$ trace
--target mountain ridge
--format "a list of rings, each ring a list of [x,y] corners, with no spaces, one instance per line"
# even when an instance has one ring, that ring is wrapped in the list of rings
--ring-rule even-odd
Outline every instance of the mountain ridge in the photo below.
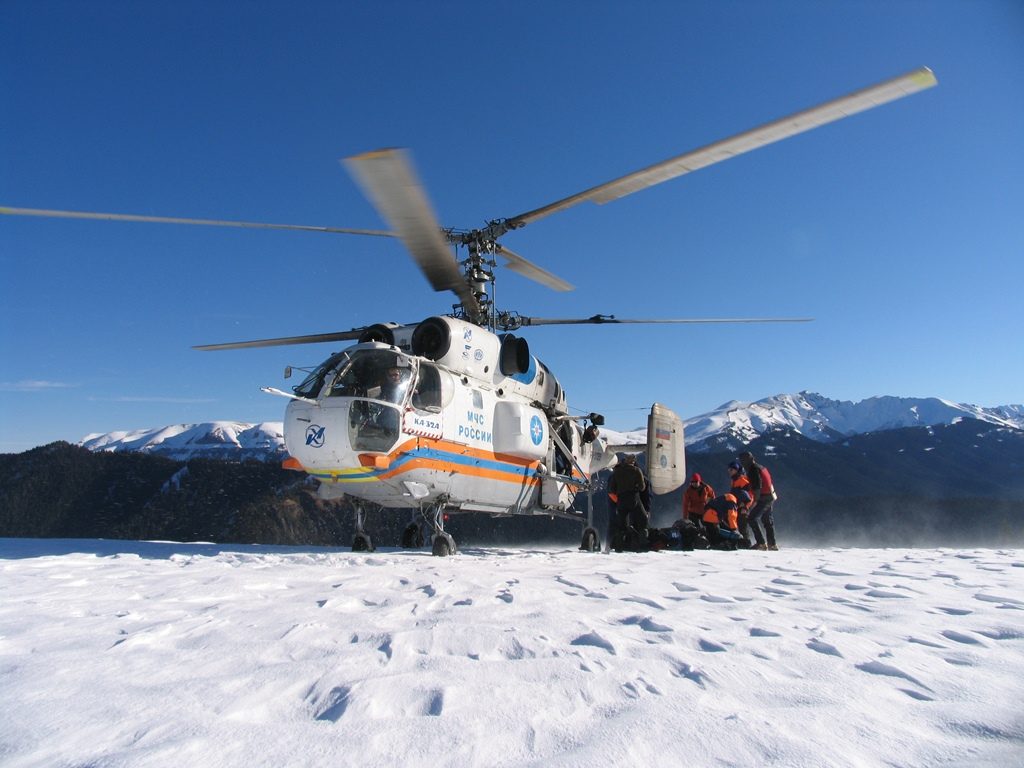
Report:
[[[684,420],[687,450],[696,453],[741,450],[758,437],[780,430],[793,430],[816,442],[833,443],[857,435],[905,428],[955,424],[960,419],[974,419],[1000,427],[1024,430],[1024,405],[1006,405],[988,408],[936,398],[912,398],[892,396],[877,396],[854,402],[835,400],[813,392],[803,391],[795,394],[780,394],[753,401],[728,401],[712,411]],[[182,461],[197,458],[243,461],[279,461],[287,457],[281,422],[250,423],[229,421],[216,421],[194,424],[179,424],[150,429],[89,434],[77,444],[94,452],[140,452]],[[602,429],[604,436],[612,444],[642,443],[646,441],[646,428],[625,431]]]

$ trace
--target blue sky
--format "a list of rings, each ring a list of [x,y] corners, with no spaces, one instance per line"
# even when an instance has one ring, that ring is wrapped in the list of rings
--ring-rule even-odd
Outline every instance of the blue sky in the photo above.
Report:
[[[813,316],[816,322],[802,325],[536,328],[527,332],[532,350],[558,374],[575,409],[606,413],[610,427],[632,428],[655,399],[690,417],[724,403],[807,389],[851,401],[876,395],[933,396],[988,406],[1024,401],[1024,298],[1024,6],[1019,2],[490,2],[402,3],[61,2],[6,0],[0,7],[0,205],[380,228],[385,227],[337,159],[384,146],[409,147],[442,224],[461,228],[520,213],[657,161],[924,65],[935,70],[939,87],[610,203],[580,205],[505,236],[502,243],[578,286],[572,294],[553,293],[506,270],[497,285],[498,304],[528,315],[578,317],[606,313],[627,317]],[[211,420],[280,421],[285,401],[258,392],[259,385],[281,386],[284,365],[314,365],[337,344],[201,354],[190,345],[338,330],[389,320],[412,322],[449,310],[451,294],[434,294],[397,241],[316,234],[2,217],[0,230],[0,451],[17,451],[58,439],[76,441],[88,433]]]

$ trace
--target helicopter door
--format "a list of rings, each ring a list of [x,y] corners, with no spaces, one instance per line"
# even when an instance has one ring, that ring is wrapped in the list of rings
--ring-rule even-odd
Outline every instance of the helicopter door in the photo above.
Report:
[[[658,495],[668,493],[677,489],[685,482],[686,473],[684,447],[684,428],[681,420],[673,411],[658,403],[653,403],[648,421],[647,465],[651,492]]]
[[[420,361],[410,400],[410,408],[405,411],[403,426],[405,432],[424,437],[439,438],[443,437],[443,411],[450,403],[454,395],[454,383],[450,374],[432,365]]]

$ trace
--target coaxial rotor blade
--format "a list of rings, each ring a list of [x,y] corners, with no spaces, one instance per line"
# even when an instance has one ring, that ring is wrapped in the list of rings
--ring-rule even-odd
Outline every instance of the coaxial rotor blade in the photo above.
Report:
[[[570,291],[574,289],[573,285],[547,271],[500,244],[496,244],[496,252],[507,260],[505,267],[541,284],[558,291]]]
[[[357,340],[366,329],[361,327],[350,331],[298,336],[217,344],[193,346],[193,349],[204,351],[215,351],[235,349],[267,347],[315,343]]]
[[[270,223],[227,220],[217,220],[126,214],[6,207],[0,207],[0,214],[11,215],[63,218],[193,225],[244,228],[312,231],[330,233],[350,234],[386,237],[397,237],[395,233],[381,230],[346,228],[321,226]]]
[[[407,152],[399,149],[382,149],[347,158],[343,163],[385,220],[405,245],[434,289],[438,291],[452,290],[471,314],[480,310],[475,296],[460,271],[424,190],[413,168]]]
[[[722,323],[783,323],[810,322],[814,318],[700,318],[678,319],[623,319],[617,318],[613,315],[595,315],[588,318],[544,318],[520,317],[521,325],[526,326],[550,325],[587,324],[699,324]]]
[[[930,68],[923,67],[906,74],[774,121],[737,135],[652,165],[627,175],[508,219],[508,226],[515,228],[586,201],[603,204],[640,190],[749,151],[931,87],[938,83]]]

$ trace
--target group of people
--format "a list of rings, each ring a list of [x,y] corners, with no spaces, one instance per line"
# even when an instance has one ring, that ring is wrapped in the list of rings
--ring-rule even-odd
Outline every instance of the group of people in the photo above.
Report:
[[[727,465],[730,488],[719,496],[699,473],[694,473],[683,496],[682,518],[674,527],[700,533],[709,547],[723,549],[778,550],[773,519],[773,506],[777,496],[770,472],[747,450]],[[648,532],[650,504],[648,484],[633,455],[628,455],[613,470],[608,486],[611,507],[608,536],[609,547],[618,551],[648,549],[652,538]]]
[[[778,550],[774,527],[773,506],[777,496],[769,470],[755,460],[750,451],[739,454],[738,460],[730,462],[727,467],[730,483],[729,489],[717,496],[712,487],[704,481],[699,473],[693,474],[683,497],[682,521],[689,521],[702,530],[710,546],[717,548],[747,548],[761,550]],[[749,539],[752,532],[754,540]]]

